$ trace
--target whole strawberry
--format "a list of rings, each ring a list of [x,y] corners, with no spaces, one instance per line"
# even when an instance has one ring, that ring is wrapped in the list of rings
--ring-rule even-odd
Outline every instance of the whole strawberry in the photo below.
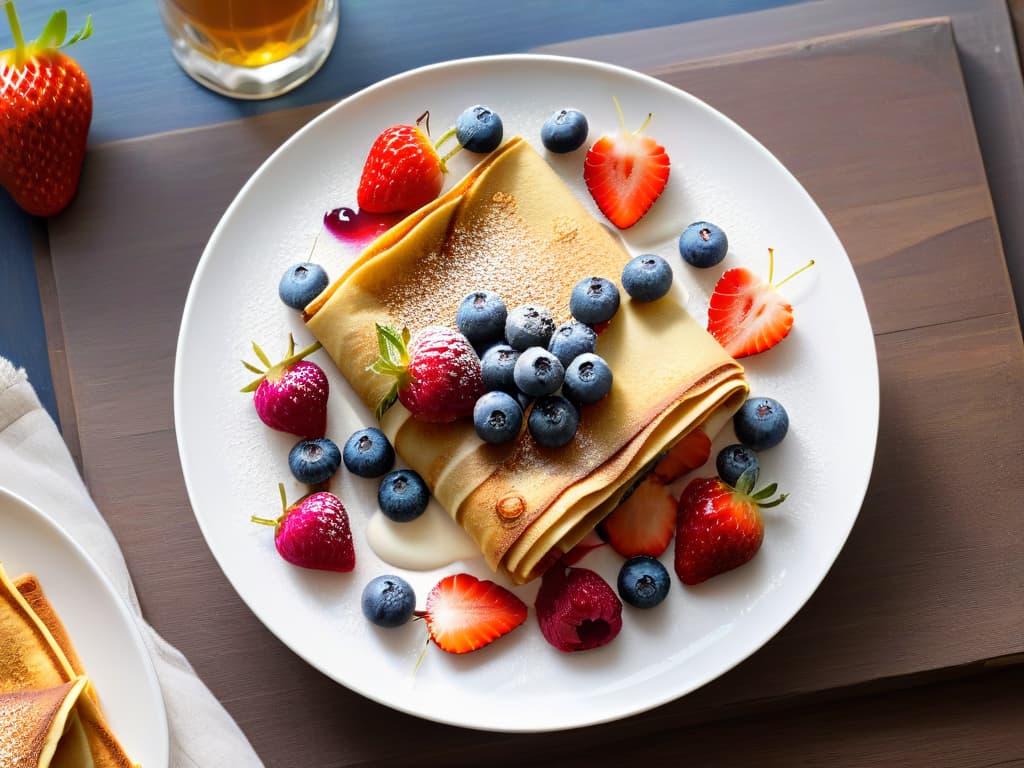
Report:
[[[415,418],[428,422],[445,423],[472,416],[475,402],[484,392],[480,360],[472,346],[465,336],[453,330],[438,326],[427,327],[411,338],[408,329],[401,331],[377,324],[377,332],[381,355],[370,368],[377,373],[395,377],[394,386],[376,407],[378,420],[397,398]]]
[[[298,353],[294,352],[294,338],[289,334],[289,345],[287,354],[281,362],[272,365],[264,352],[257,344],[253,343],[253,349],[259,359],[267,368],[263,370],[243,360],[244,367],[260,376],[240,391],[244,392],[254,392],[253,402],[259,418],[269,427],[307,439],[323,437],[326,429],[329,382],[323,370],[318,365],[303,359],[322,346],[317,342]]]
[[[735,489],[717,477],[695,479],[688,484],[679,498],[675,546],[675,570],[683,584],[694,585],[748,562],[760,549],[764,534],[764,523],[759,509],[777,506],[786,499],[785,493],[772,501],[767,500],[777,491],[777,484],[773,483],[756,493],[752,493],[755,474],[749,471],[739,477]]]
[[[285,560],[300,567],[341,572],[351,572],[355,566],[355,551],[347,512],[339,498],[329,492],[318,492],[307,496],[288,506],[283,484],[279,484],[283,514],[275,520],[254,516],[250,519],[256,523],[275,527],[275,547]]]
[[[429,117],[429,113],[424,113],[414,125],[395,125],[384,130],[373,143],[364,164],[357,192],[357,201],[361,210],[376,213],[406,212],[416,210],[437,197],[441,190],[446,169],[444,162],[426,134],[420,127],[420,122]]]
[[[572,652],[596,648],[611,642],[620,632],[622,625],[622,603],[610,585],[595,571],[578,567],[567,567],[557,564],[545,572],[535,603],[535,607],[539,625],[546,640],[558,650]]]
[[[90,83],[76,62],[62,53],[61,49],[90,36],[92,29],[90,16],[82,29],[65,42],[67,31],[67,16],[64,10],[55,11],[38,39],[27,43],[24,39],[13,2],[7,0],[4,5],[14,40],[14,48],[0,52],[0,183],[23,210],[37,216],[51,216],[63,211],[77,191],[84,159],[93,106]]]

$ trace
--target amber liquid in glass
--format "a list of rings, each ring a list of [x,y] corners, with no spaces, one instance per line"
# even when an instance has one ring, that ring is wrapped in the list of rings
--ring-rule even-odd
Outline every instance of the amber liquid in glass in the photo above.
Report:
[[[177,21],[190,37],[194,46],[212,59],[235,66],[258,67],[282,60],[303,46],[316,31],[317,13],[321,0],[167,0],[167,10],[178,17]]]

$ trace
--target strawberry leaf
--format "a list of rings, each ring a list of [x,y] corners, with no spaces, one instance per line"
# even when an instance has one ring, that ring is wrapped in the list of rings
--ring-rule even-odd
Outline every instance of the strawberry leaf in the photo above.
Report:
[[[381,399],[376,406],[374,414],[378,422],[382,419],[387,410],[397,402],[399,385],[397,379],[388,392]]]
[[[91,14],[87,16],[84,26],[62,45],[59,47],[66,48],[79,41],[87,39],[92,35],[93,29]]]
[[[771,483],[752,496],[754,499],[760,501],[766,499],[774,494],[778,488],[777,483]]]
[[[36,49],[45,50],[59,48],[64,41],[67,33],[67,14],[65,10],[61,9],[53,13],[40,35],[33,44]]]

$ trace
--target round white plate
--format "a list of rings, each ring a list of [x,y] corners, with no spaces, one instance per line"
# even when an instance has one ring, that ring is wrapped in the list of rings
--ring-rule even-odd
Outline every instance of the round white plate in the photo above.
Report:
[[[502,56],[439,64],[392,78],[341,102],[298,132],[254,174],[225,214],[201,258],[187,299],[177,350],[174,405],[180,455],[194,513],[214,555],[239,594],[266,626],[299,655],[334,680],[379,702],[426,718],[469,727],[508,731],[540,731],[576,727],[620,718],[677,698],[720,675],[763,645],[799,610],[826,574],[855,522],[869,478],[877,433],[878,381],[873,339],[862,297],[847,255],[822,213],[792,175],[750,135],[701,101],[654,79],[615,67],[552,57]],[[370,626],[361,615],[358,597],[370,577],[397,570],[377,560],[364,539],[365,524],[375,507],[376,483],[340,472],[333,488],[346,504],[354,530],[359,564],[351,575],[311,572],[288,565],[274,551],[272,530],[249,523],[249,515],[277,516],[277,482],[285,481],[290,501],[303,492],[289,474],[286,457],[294,439],[263,427],[241,387],[251,378],[238,361],[251,358],[251,339],[279,359],[290,331],[303,346],[312,340],[298,316],[277,300],[277,283],[287,267],[307,257],[328,209],[355,205],[355,193],[366,152],[379,131],[393,124],[411,122],[429,108],[434,136],[439,136],[465,107],[484,102],[502,115],[506,136],[522,135],[540,149],[539,126],[555,110],[572,105],[589,116],[592,140],[620,126],[612,97],[618,98],[632,131],[653,111],[648,133],[664,144],[673,163],[669,185],[645,219],[622,235],[631,252],[660,252],[673,264],[690,312],[702,322],[713,285],[725,268],[743,264],[766,276],[768,246],[776,248],[776,281],[814,257],[818,264],[784,288],[795,307],[795,329],[779,347],[745,361],[753,393],[774,396],[787,407],[793,427],[783,444],[763,454],[761,476],[792,495],[784,505],[768,512],[764,547],[751,563],[693,589],[674,582],[666,603],[648,613],[626,607],[621,636],[601,650],[563,654],[544,642],[532,611],[526,625],[480,651],[457,658],[430,646],[419,670],[413,671],[426,634],[421,621],[390,632]],[[675,242],[685,225],[704,218],[721,225],[730,239],[730,254],[719,268],[698,271],[682,263]],[[328,433],[339,445],[355,430],[373,422],[325,354],[314,356],[332,378]],[[584,151],[547,158],[585,204],[600,217],[581,181]],[[405,572],[422,600],[441,575],[459,570],[488,575],[481,559],[427,573]],[[316,255],[334,277],[353,252],[324,233]],[[581,562],[614,583],[620,559],[603,548]],[[477,158],[464,151],[453,160],[448,185],[459,179]],[[733,439],[730,427],[716,440],[715,451]],[[517,590],[531,606],[536,584]],[[671,569],[672,548],[662,558]]]
[[[163,698],[150,657],[128,608],[98,567],[84,551],[60,526],[19,496],[0,488],[0,517],[3,533],[0,537],[0,561],[11,580],[29,571],[35,575],[62,621],[88,675],[94,683],[105,715],[113,731],[132,760],[148,768],[168,766],[168,732]]]

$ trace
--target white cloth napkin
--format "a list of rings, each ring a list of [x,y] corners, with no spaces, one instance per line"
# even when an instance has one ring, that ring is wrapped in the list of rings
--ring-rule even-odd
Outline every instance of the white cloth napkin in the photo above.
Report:
[[[164,640],[144,619],[120,547],[89,495],[53,420],[41,405],[25,373],[0,356],[0,484],[51,515],[96,561],[132,610],[138,627],[151,656],[162,690],[170,731],[170,768],[225,766],[244,768],[263,765],[243,733],[179,651]]]

